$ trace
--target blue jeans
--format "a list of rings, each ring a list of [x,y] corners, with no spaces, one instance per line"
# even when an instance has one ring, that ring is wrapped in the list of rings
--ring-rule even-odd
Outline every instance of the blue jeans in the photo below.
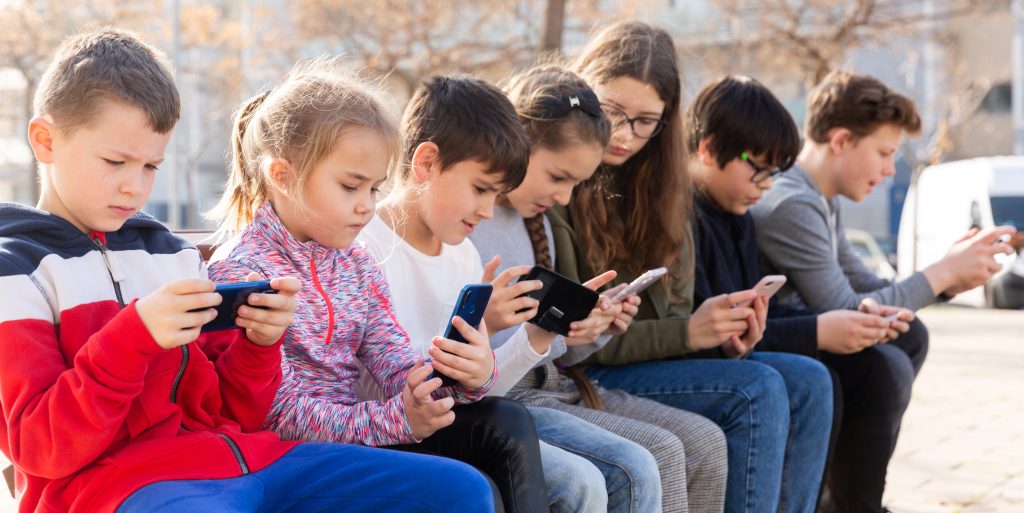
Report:
[[[601,494],[606,493],[606,505],[593,511],[616,513],[644,513],[661,511],[662,493],[659,469],[654,457],[642,446],[568,413],[549,408],[537,407],[527,407],[534,418],[538,436],[545,443],[584,459],[592,466],[597,468],[603,476]],[[554,494],[555,487],[578,486],[586,480],[586,474],[578,472],[574,475],[553,475],[549,470],[548,454],[542,447],[542,458],[549,494]],[[565,511],[592,511],[573,507]],[[556,512],[562,509],[553,507],[551,511]]]
[[[493,512],[493,495],[487,480],[471,466],[446,458],[352,445],[308,443],[297,446],[271,465],[257,472],[230,479],[166,481],[145,486],[128,497],[118,509],[116,513],[170,513],[186,511],[217,513],[296,513],[330,511],[381,513],[472,511]]]
[[[829,373],[818,361],[802,356],[778,353],[756,353],[756,360],[729,360],[699,359],[654,361],[635,364],[592,368],[587,372],[605,388],[618,389],[704,416],[720,426],[727,438],[729,466],[725,510],[731,512],[813,511],[822,474],[832,416],[832,394]],[[795,401],[789,398],[792,385]],[[786,456],[794,459],[793,464],[786,461]]]
[[[768,352],[755,352],[750,355],[751,360],[768,365],[776,370],[785,382],[789,400],[790,425],[784,460],[779,507],[780,512],[815,512],[825,465],[833,422],[833,392],[831,375],[826,367],[816,360],[798,355]]]

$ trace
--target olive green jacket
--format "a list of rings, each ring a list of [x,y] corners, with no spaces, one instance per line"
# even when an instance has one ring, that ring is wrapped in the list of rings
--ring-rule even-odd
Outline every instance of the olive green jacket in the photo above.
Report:
[[[650,287],[640,294],[641,302],[638,313],[626,333],[614,337],[601,349],[586,360],[586,364],[614,365],[664,359],[696,356],[688,341],[688,325],[693,303],[693,284],[674,280],[668,284],[682,298],[672,301],[668,288],[659,284]],[[590,279],[598,274],[582,257],[570,214],[567,208],[557,206],[548,211],[554,237],[557,272],[580,282]],[[685,247],[681,249],[684,269],[692,269],[694,265],[691,248]],[[637,277],[620,273],[610,286],[631,281]],[[705,356],[706,351],[700,351],[700,356]]]

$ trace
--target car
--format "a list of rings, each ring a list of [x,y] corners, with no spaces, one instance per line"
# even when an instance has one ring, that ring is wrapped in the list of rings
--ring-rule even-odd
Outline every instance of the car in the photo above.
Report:
[[[863,230],[848,228],[845,234],[856,252],[866,266],[878,276],[884,279],[891,280],[896,277],[896,271],[890,263],[887,256],[873,236],[869,233]]]
[[[944,257],[951,246],[972,228],[986,229],[996,226],[1011,225],[1024,230],[1024,156],[1004,156],[979,158],[941,163],[925,168],[910,189],[901,216],[898,241],[898,270],[901,277],[909,276]],[[970,306],[1013,308],[1024,303],[1024,265],[1016,255],[999,255],[995,258],[1004,268],[987,285],[957,295],[951,302]]]

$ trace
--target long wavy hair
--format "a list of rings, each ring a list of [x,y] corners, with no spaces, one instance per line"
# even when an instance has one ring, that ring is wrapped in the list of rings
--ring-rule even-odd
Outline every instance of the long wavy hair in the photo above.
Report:
[[[692,278],[693,266],[683,267],[683,250],[692,250],[692,238],[689,228],[692,209],[692,187],[687,171],[680,102],[681,83],[676,50],[671,36],[665,31],[641,22],[622,22],[606,27],[593,38],[576,61],[575,70],[592,85],[604,84],[621,77],[629,77],[653,87],[665,105],[662,118],[666,126],[636,154],[620,166],[602,165],[592,178],[576,188],[570,210],[584,259],[596,270],[615,269],[635,276],[652,267],[667,266],[673,278],[688,281]]]

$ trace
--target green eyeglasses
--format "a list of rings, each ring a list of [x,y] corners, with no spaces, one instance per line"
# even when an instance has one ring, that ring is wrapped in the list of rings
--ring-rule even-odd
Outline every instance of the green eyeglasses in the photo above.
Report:
[[[758,184],[782,174],[785,171],[776,167],[771,169],[762,167],[753,162],[746,152],[741,152],[741,159],[751,166],[751,168],[755,171],[751,178],[751,182]]]

